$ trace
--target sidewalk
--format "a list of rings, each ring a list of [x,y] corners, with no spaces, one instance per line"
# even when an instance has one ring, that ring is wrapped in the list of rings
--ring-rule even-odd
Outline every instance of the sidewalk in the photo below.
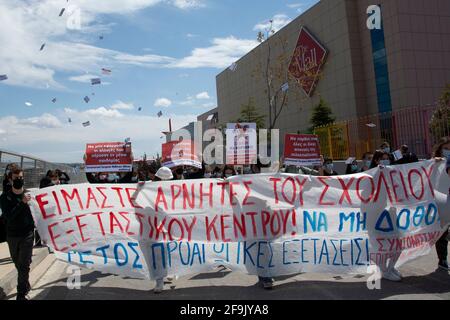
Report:
[[[14,265],[10,257],[9,249],[7,243],[1,243],[0,246],[0,300],[5,299],[8,295],[12,293],[16,290],[17,282],[17,273]],[[34,248],[31,268],[30,275],[30,282],[32,286],[39,280],[42,275],[47,270],[42,270],[42,262],[48,257],[53,258],[53,255],[49,255],[47,247],[41,248]]]

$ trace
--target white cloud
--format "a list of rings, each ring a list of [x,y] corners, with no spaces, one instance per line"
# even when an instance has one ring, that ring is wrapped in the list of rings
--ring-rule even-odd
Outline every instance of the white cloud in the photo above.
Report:
[[[210,99],[210,97],[208,93],[209,92],[204,91],[206,92],[202,92],[196,95],[196,99],[202,100],[206,100]]]
[[[26,118],[19,121],[16,123],[31,126],[38,128],[58,128],[62,126],[62,124],[58,118],[57,118],[53,115],[46,113],[41,116],[38,117]]]
[[[90,74],[86,74],[82,75],[69,77],[69,80],[72,81],[84,83],[91,83],[91,79],[95,78],[99,77],[98,76]]]
[[[199,0],[173,0],[171,1],[174,6],[177,7],[181,9],[187,9],[203,7],[205,6],[203,2]]]
[[[304,11],[304,7],[308,6],[308,4],[304,3],[291,3],[293,4],[288,4],[287,6],[292,9],[296,9],[297,12],[300,13]]]
[[[40,121],[34,121],[34,118],[0,117],[0,127],[5,132],[2,136],[2,147],[13,151],[22,152],[54,162],[82,162],[84,151],[87,143],[111,141],[122,141],[129,136],[133,141],[133,152],[136,158],[146,153],[150,156],[161,152],[161,143],[166,141],[160,139],[162,131],[167,131],[167,121],[163,121],[159,118],[135,113],[131,114],[125,114],[120,117],[109,117],[99,113],[89,116],[83,110],[67,109],[58,111],[55,115],[44,115],[37,117]],[[174,128],[179,128],[196,119],[196,115],[181,115],[167,114],[162,117],[171,118]],[[84,128],[81,123],[91,120],[91,127]],[[67,123],[67,117],[71,117],[72,124]],[[61,124],[58,127],[56,120]],[[45,120],[50,122],[45,124]]]
[[[154,104],[155,107],[161,107],[166,108],[171,106],[172,105],[172,101],[166,98],[160,98],[156,100]]]
[[[292,21],[287,15],[283,14],[276,14],[272,19],[272,23],[269,19],[269,21],[262,22],[255,25],[254,30],[256,31],[260,31],[264,32],[270,29],[271,24],[276,33],[278,31],[282,28],[288,24]]]
[[[115,104],[111,106],[111,109],[116,110],[133,110],[134,108],[134,104],[132,103],[126,103],[119,100]]]
[[[232,36],[225,38],[216,38],[212,40],[212,46],[204,48],[197,48],[193,50],[190,56],[181,59],[168,65],[171,68],[188,68],[186,69],[203,67],[222,68],[227,67],[257,46],[258,42],[255,40],[238,39]]]
[[[115,60],[120,63],[138,66],[154,67],[163,66],[172,63],[176,61],[176,59],[169,57],[165,56],[153,55],[143,55],[141,56],[121,53],[117,53],[114,57]]]
[[[182,9],[201,6],[200,1],[144,0],[71,0],[67,7],[66,13],[61,17],[57,17],[62,5],[59,1],[51,0],[0,0],[0,20],[2,24],[0,31],[0,70],[10,78],[3,83],[10,85],[15,85],[39,88],[46,88],[46,84],[58,90],[64,87],[54,79],[56,72],[66,72],[81,73],[87,70],[98,70],[105,65],[123,64],[153,67],[174,63],[176,59],[164,56],[152,55],[137,56],[122,52],[100,48],[89,44],[87,34],[97,34],[101,31],[108,31],[111,25],[102,24],[99,15],[112,14],[127,14],[162,3],[167,3]],[[67,22],[74,8],[79,8],[82,25],[82,30],[68,30]],[[47,44],[43,51],[38,51],[43,43]],[[79,81],[75,75],[71,81]]]

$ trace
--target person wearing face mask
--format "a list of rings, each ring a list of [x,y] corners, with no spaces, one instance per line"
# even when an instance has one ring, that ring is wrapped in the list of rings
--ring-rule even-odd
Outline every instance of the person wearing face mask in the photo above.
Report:
[[[65,185],[69,184],[70,180],[70,179],[69,175],[65,172],[61,171],[60,169],[56,169],[55,171],[58,176],[58,178],[60,182],[60,184]]]
[[[61,184],[59,178],[58,174],[55,172],[57,171],[49,170],[46,175],[40,182],[40,189],[47,188],[52,186],[59,185]]]
[[[439,261],[438,264],[438,268],[448,271],[449,270],[448,261],[448,241],[447,239],[449,235],[449,232],[448,228],[443,235],[436,243],[436,250]],[[450,157],[450,137],[446,137],[441,139],[440,143],[436,146],[434,154],[434,158],[442,158],[446,159],[448,164]],[[447,167],[447,175],[450,171],[450,167]],[[450,194],[450,189],[449,192]]]
[[[213,174],[210,166],[205,166],[205,170],[203,178],[208,179],[213,178]]]
[[[12,186],[9,178],[8,177],[10,172],[13,171],[19,167],[17,165],[12,163],[13,164],[8,164],[6,167],[5,172],[2,183],[3,187],[2,191],[2,196],[4,195],[3,194],[7,194],[12,188]],[[3,216],[1,210],[0,213],[0,243],[2,243],[6,242],[6,222]]]
[[[402,158],[396,161],[395,160],[395,165],[400,165],[404,164],[415,163],[419,162],[417,155],[412,152],[409,151],[409,147],[406,145],[402,145],[400,149],[399,149],[402,154]]]
[[[359,168],[358,163],[355,159],[352,163],[347,165],[346,171],[346,175],[349,175],[359,173]]]
[[[115,173],[108,173],[107,176],[107,183],[109,184],[113,184],[118,182],[119,178],[117,174]]]
[[[361,172],[364,172],[370,170],[372,162],[373,156],[374,156],[373,153],[369,152],[365,152],[362,159],[363,165],[361,169]]]
[[[96,183],[100,184],[104,184],[108,183],[108,173],[98,173],[97,177],[97,181]]]
[[[8,178],[12,187],[7,193],[2,194],[0,201],[0,206],[7,224],[7,241],[12,261],[13,261],[18,273],[17,290],[17,300],[27,300],[26,296],[29,292],[31,288],[29,281],[29,276],[34,240],[34,221],[28,204],[31,198],[24,189],[24,181],[23,170],[17,167],[9,173]]]
[[[393,164],[395,161],[395,159],[392,153],[393,152],[390,145],[387,141],[386,141],[382,143],[380,147],[380,151],[384,152],[384,153],[388,154],[389,160],[390,160],[390,164]]]
[[[225,166],[223,170],[222,178],[225,179],[229,178],[238,174],[236,172],[232,166]]]
[[[382,167],[390,166],[391,164],[391,159],[389,154],[383,151],[379,150],[377,150],[374,154],[372,160],[372,162],[370,168],[371,169],[375,168],[379,166],[384,166]]]
[[[184,171],[183,167],[177,167],[172,169],[173,175],[173,180],[183,180],[185,179],[184,175]]]
[[[322,176],[335,176],[339,175],[335,170],[334,172],[334,167],[333,160],[330,158],[325,158],[324,160],[322,156],[323,162],[322,160],[323,165],[319,170],[319,175]]]
[[[49,170],[46,175],[40,182],[40,187],[38,188],[42,189],[54,186],[60,185],[61,181],[59,179],[59,175],[57,171]],[[35,233],[35,245],[36,247],[40,247],[42,246],[42,242],[39,234],[36,230]]]

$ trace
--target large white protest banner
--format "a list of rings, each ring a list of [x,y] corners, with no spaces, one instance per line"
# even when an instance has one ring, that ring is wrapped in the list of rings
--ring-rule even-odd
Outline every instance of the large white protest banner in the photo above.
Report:
[[[374,169],[368,172],[349,176],[319,177],[284,174],[268,174],[237,176],[226,180],[212,179],[150,183],[143,185],[89,185],[57,186],[32,192],[32,211],[41,237],[56,253],[58,258],[73,264],[90,267],[103,272],[141,278],[157,278],[167,275],[183,275],[209,271],[219,265],[261,276],[277,276],[308,272],[322,272],[338,274],[355,273],[366,273],[369,265],[376,264],[383,269],[389,261],[398,267],[416,258],[427,254],[443,233],[444,216],[449,214],[447,202],[450,180],[445,172],[445,163],[427,161],[415,164]]]

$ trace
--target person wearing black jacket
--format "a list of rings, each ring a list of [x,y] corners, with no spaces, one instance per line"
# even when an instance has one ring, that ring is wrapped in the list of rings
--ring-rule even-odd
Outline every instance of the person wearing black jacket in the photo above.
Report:
[[[8,164],[6,167],[5,172],[2,183],[2,195],[7,193],[7,192],[11,190],[12,186],[9,179],[8,178],[9,173],[16,168],[17,168],[17,164]],[[6,222],[4,217],[1,213],[0,218],[0,243],[6,242]]]
[[[28,203],[31,199],[24,189],[23,170],[17,167],[8,174],[8,178],[12,186],[11,190],[2,194],[0,201],[1,209],[7,225],[7,242],[9,247],[11,258],[14,263],[18,273],[17,296],[17,300],[27,300],[26,296],[29,292],[31,288],[29,281],[30,266],[32,261],[32,255],[34,240],[34,221]]]
[[[400,149],[401,152],[403,157],[395,162],[396,165],[400,165],[404,164],[415,163],[419,162],[417,155],[411,152],[409,152],[409,149],[407,145],[403,145]]]
[[[70,180],[70,178],[67,173],[60,170],[61,169],[56,169],[55,172],[57,174],[61,185],[65,185],[69,184]]]

